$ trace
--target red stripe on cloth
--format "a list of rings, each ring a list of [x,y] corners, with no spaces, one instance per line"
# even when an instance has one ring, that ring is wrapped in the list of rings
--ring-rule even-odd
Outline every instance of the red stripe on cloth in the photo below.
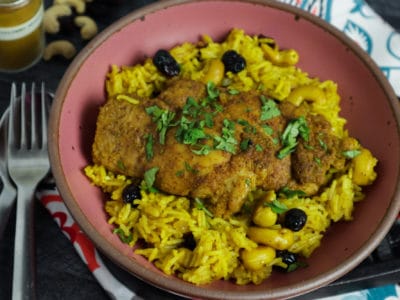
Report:
[[[53,194],[49,195],[43,195],[40,200],[43,204],[43,205],[47,206],[49,203],[54,202],[63,202],[62,198],[59,195]]]
[[[52,214],[54,219],[59,219],[60,223],[60,229],[64,232],[74,245],[75,247],[79,247],[82,255],[89,268],[92,272],[97,269],[100,268],[100,264],[97,262],[95,254],[95,248],[93,244],[80,229],[78,225],[74,222],[71,226],[66,226],[65,224],[68,218],[68,216],[63,212],[56,212]]]

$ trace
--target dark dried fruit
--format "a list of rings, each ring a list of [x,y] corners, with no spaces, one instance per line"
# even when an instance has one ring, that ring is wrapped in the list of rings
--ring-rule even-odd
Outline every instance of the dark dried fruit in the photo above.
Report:
[[[184,234],[183,238],[184,240],[182,244],[182,247],[186,248],[193,251],[196,247],[197,244],[192,232],[188,232]]]
[[[276,252],[276,256],[277,258],[281,258],[283,263],[284,263],[288,266],[286,268],[282,267],[276,267],[282,271],[291,272],[303,265],[303,264],[298,261],[298,257],[297,254],[294,253],[287,250],[277,250]]]
[[[228,50],[223,54],[222,59],[225,69],[225,71],[229,71],[233,73],[237,73],[245,69],[246,65],[246,61],[245,60],[240,54],[233,50]]]
[[[287,250],[276,250],[276,256],[282,258],[282,262],[283,262],[288,265],[292,264],[297,262],[297,255],[294,253]]]
[[[159,50],[158,50],[153,58],[153,62],[154,64],[160,72],[167,76],[177,76],[180,72],[180,67],[178,63],[177,62],[168,51],[161,49]]]
[[[136,199],[140,199],[142,198],[141,194],[141,190],[139,186],[135,184],[129,184],[131,185],[126,186],[123,191],[122,194],[122,198],[124,203],[134,203],[132,202]]]
[[[307,217],[306,213],[302,210],[297,208],[294,208],[289,210],[285,213],[284,226],[285,227],[290,229],[293,231],[298,231],[302,229],[306,223],[307,221]]]

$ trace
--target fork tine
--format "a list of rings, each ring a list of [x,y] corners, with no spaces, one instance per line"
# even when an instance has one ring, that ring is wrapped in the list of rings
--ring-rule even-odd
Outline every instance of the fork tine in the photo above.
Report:
[[[17,95],[16,94],[16,85],[13,81],[11,88],[10,101],[10,109],[8,121],[8,146],[15,145],[16,141],[16,138],[14,134],[14,130],[13,120],[15,120],[16,108]]]
[[[31,111],[30,113],[31,117],[31,135],[30,133],[31,139],[31,149],[36,149],[38,144],[37,132],[36,113],[36,105],[37,107],[36,98],[36,92],[35,85],[34,81],[31,85],[31,91],[30,95],[31,105],[30,104]]]
[[[20,111],[21,112],[20,119],[20,148],[22,149],[26,149],[27,147],[27,141],[26,122],[26,85],[24,81],[21,86],[21,90],[20,103],[21,106]]]
[[[41,132],[42,138],[42,144],[41,148],[44,149],[48,148],[47,147],[47,112],[46,101],[45,84],[43,81],[41,84],[41,122],[42,134]]]

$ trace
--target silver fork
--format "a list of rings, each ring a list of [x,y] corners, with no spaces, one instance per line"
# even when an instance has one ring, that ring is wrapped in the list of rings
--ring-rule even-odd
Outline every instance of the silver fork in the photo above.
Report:
[[[13,282],[12,291],[12,299],[31,299],[35,298],[35,287],[34,240],[34,193],[38,184],[45,176],[49,172],[50,166],[47,149],[47,115],[45,89],[44,82],[41,85],[39,106],[36,100],[36,88],[34,82],[31,86],[30,96],[26,92],[26,86],[24,82],[21,86],[21,92],[20,97],[17,97],[17,88],[15,83],[13,83],[11,89],[9,121],[8,132],[8,152],[7,161],[9,174],[17,188],[16,227],[14,249]],[[30,113],[26,110],[30,104]]]
[[[0,121],[0,178],[3,184],[3,188],[0,194],[0,242],[8,222],[9,216],[14,204],[16,196],[16,190],[9,177],[6,164],[7,140],[7,135],[8,109],[3,115]]]

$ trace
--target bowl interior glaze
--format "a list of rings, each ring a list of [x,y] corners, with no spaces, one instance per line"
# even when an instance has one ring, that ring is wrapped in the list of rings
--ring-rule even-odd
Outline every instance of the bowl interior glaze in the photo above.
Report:
[[[97,36],[74,60],[62,80],[56,93],[50,119],[50,156],[54,175],[61,194],[67,206],[78,223],[101,251],[122,267],[138,277],[160,288],[189,297],[220,299],[269,299],[296,296],[318,288],[338,278],[356,266],[371,253],[384,237],[397,215],[400,201],[399,190],[400,149],[399,138],[399,113],[396,96],[381,72],[365,53],[337,30],[319,19],[293,7],[271,1],[167,1],[158,2],[133,12],[118,21]],[[320,248],[316,250],[309,260],[309,267],[287,274],[275,274],[261,285],[238,286],[229,282],[219,281],[206,286],[196,286],[163,274],[143,258],[137,255],[112,232],[103,208],[104,197],[98,188],[92,186],[81,170],[91,162],[91,148],[99,106],[105,102],[105,77],[111,65],[131,65],[142,61],[160,48],[168,48],[186,41],[197,41],[202,33],[206,33],[216,40],[221,39],[233,27],[242,28],[249,34],[261,34],[274,37],[281,48],[294,48],[299,52],[301,69],[322,80],[330,79],[337,82],[342,108],[341,115],[348,120],[347,127],[352,136],[359,138],[362,144],[369,148],[379,160],[377,168],[378,178],[373,186],[366,189],[366,198],[356,205],[353,222],[335,224],[327,233]]]

